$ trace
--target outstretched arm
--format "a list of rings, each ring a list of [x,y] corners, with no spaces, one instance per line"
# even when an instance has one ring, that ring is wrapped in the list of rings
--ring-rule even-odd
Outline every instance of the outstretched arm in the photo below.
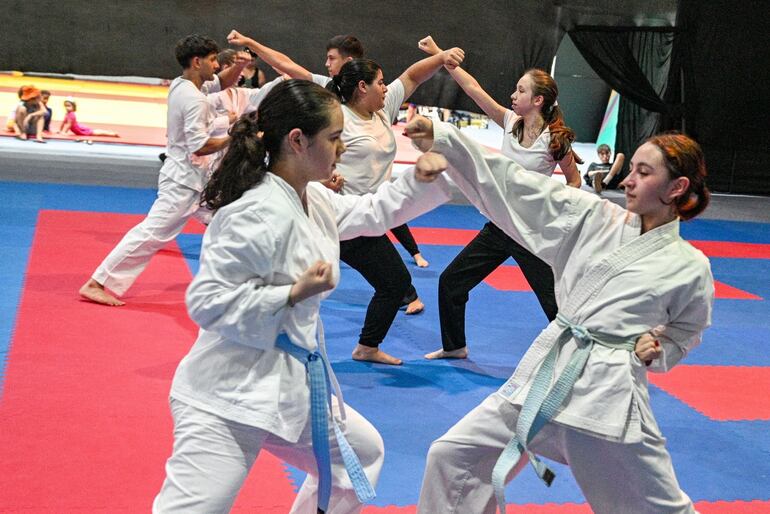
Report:
[[[579,223],[579,218],[589,215],[594,210],[588,202],[598,204],[599,200],[592,195],[568,187],[546,176],[526,170],[505,156],[488,152],[452,125],[440,122],[433,123],[425,118],[417,117],[406,127],[405,136],[412,138],[419,150],[441,153],[449,163],[446,173],[475,207],[513,239],[560,272],[566,262],[559,257],[564,242]]]
[[[259,43],[253,39],[240,34],[237,30],[232,30],[227,37],[228,42],[233,45],[247,47],[261,59],[282,74],[286,74],[293,78],[308,80],[312,80],[312,73],[292,60],[291,58],[284,54]]]
[[[418,86],[433,76],[440,67],[444,65],[448,69],[455,68],[461,64],[464,58],[464,51],[459,48],[453,48],[449,50],[441,51],[430,57],[420,60],[413,64],[403,72],[399,78],[404,86],[404,100],[408,99]]]
[[[490,118],[501,127],[504,127],[504,119],[507,109],[495,101],[480,85],[476,79],[461,67],[458,66],[453,68],[446,67],[450,74],[467,95],[471,97],[474,101],[485,113]],[[431,36],[427,37],[419,41],[418,45],[420,49],[431,55],[435,55],[442,52]]]
[[[236,85],[243,70],[247,64],[251,61],[251,57],[245,52],[239,52],[236,52],[234,64],[226,69],[218,73],[220,84],[220,89],[223,90]]]

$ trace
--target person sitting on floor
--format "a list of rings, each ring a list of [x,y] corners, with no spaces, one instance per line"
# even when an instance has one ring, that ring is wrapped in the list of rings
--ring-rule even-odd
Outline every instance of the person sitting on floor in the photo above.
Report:
[[[96,136],[120,137],[118,133],[109,130],[95,129],[79,124],[76,117],[77,104],[73,98],[67,98],[64,102],[64,106],[67,112],[58,132],[61,134],[73,134],[77,136],[87,136],[85,137]]]
[[[43,115],[44,122],[43,127],[43,133],[50,133],[50,125],[52,117],[52,109],[47,105],[51,95],[51,92],[47,90],[41,90],[41,103],[46,112]]]
[[[20,98],[21,102],[17,107],[15,117],[16,137],[23,140],[27,139],[31,136],[34,136],[34,141],[40,143],[45,143],[42,134],[44,123],[44,115],[46,111],[41,101],[41,91],[33,86],[23,86]]]
[[[591,185],[597,194],[600,194],[612,180],[622,167],[624,162],[625,157],[623,153],[617,153],[614,163],[610,163],[611,155],[611,148],[606,144],[600,144],[597,148],[597,153],[601,162],[594,162],[590,164],[584,176],[586,183]]]
[[[18,126],[16,122],[16,115],[18,107],[24,103],[21,100],[23,90],[25,86],[21,86],[18,90],[17,94],[19,100],[13,106],[6,121],[6,128],[7,132],[13,132],[16,136],[20,136],[22,132]]]

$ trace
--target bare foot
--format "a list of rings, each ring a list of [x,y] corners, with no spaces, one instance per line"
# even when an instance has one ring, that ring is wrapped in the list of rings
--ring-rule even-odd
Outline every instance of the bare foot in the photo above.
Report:
[[[424,268],[429,266],[429,262],[424,259],[421,254],[422,253],[418,253],[412,256],[415,262],[418,267]]]
[[[366,361],[392,365],[402,365],[402,360],[394,357],[382,351],[378,348],[372,348],[358,344],[352,354],[352,359],[360,361]]]
[[[467,347],[463,347],[455,350],[447,351],[441,349],[424,355],[425,358],[430,360],[439,359],[468,359],[468,352]]]
[[[105,291],[104,286],[92,278],[80,288],[79,293],[82,298],[99,304],[111,306],[123,306],[125,303]]]
[[[423,303],[418,297],[417,299],[408,304],[405,313],[407,315],[415,315],[423,312],[425,307]]]

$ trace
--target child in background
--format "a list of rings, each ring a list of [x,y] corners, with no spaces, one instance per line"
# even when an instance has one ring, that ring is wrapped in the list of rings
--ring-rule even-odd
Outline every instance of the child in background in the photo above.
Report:
[[[43,128],[43,132],[50,133],[50,125],[52,117],[52,109],[47,105],[51,95],[51,92],[47,90],[41,90],[41,103],[46,112],[43,114],[44,120]]]
[[[600,159],[600,162],[591,163],[584,177],[586,182],[592,186],[597,194],[600,194],[603,189],[607,186],[622,167],[624,162],[624,153],[617,153],[614,163],[610,163],[611,153],[610,147],[606,144],[602,144],[597,147],[597,153]]]
[[[69,98],[64,101],[64,105],[67,112],[59,130],[58,133],[63,134],[73,134],[79,136],[97,136],[120,137],[117,133],[109,130],[93,129],[78,123],[75,112],[77,108],[77,105],[74,99]]]
[[[33,86],[22,86],[20,98],[21,102],[16,108],[15,119],[15,128],[13,129],[18,139],[27,140],[34,135],[34,141],[40,143],[46,143],[42,136],[44,121],[44,115],[46,112],[41,100],[41,91]]]
[[[13,133],[19,137],[22,133],[16,122],[16,118],[17,108],[23,105],[23,101],[21,99],[23,92],[25,86],[21,86],[18,90],[17,94],[19,99],[18,103],[15,103],[8,116],[6,122],[6,130]]]

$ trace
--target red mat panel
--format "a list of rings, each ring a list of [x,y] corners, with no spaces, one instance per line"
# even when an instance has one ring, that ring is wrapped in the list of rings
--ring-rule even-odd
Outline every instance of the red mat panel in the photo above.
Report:
[[[707,502],[701,501],[694,504],[700,514],[770,514],[770,502],[764,501],[735,501],[729,502],[725,501]],[[507,505],[506,514],[592,514],[592,509],[586,504],[547,504],[543,505],[528,504],[524,505]],[[407,507],[368,507],[363,510],[363,514],[416,514],[416,507],[411,506]]]
[[[531,291],[529,284],[518,266],[502,265],[492,272],[483,282],[498,290],[505,291],[513,291],[522,292]]]
[[[680,365],[665,374],[649,373],[648,376],[651,383],[659,387],[709,418],[720,421],[747,420],[770,420],[770,396],[763,394],[770,390],[770,367],[695,365]]]
[[[478,234],[479,230],[437,228],[415,227],[409,227],[418,244],[425,245],[465,246]],[[397,239],[388,231],[388,236],[392,242],[397,243]]]
[[[758,259],[770,259],[770,244],[743,243],[737,242],[711,241],[702,241],[694,240],[689,242],[709,257],[737,258]]]
[[[715,298],[722,299],[761,300],[764,299],[763,298],[743,290],[734,287],[716,280],[714,281],[715,293]]]
[[[110,130],[118,133],[121,137],[117,138],[113,137],[97,136],[81,136],[56,134],[54,130],[58,130],[60,122],[52,122],[51,128],[53,132],[43,135],[44,139],[55,140],[69,140],[86,139],[98,142],[166,147],[166,129],[159,127],[153,127],[129,125],[111,124],[92,123],[85,120],[79,120],[84,125],[94,129]],[[5,131],[5,121],[6,117],[0,115],[0,136],[13,137],[13,133]],[[30,145],[36,144],[29,140]]]
[[[104,307],[77,300],[77,290],[108,251],[141,216],[41,211],[34,239],[0,403],[0,500],[1,512],[54,513],[98,511],[116,513],[148,512],[164,476],[164,464],[172,448],[172,424],[167,401],[171,378],[177,364],[195,339],[196,328],[187,316],[182,297],[191,277],[187,264],[174,243],[158,254],[127,296],[127,307]],[[265,454],[238,503],[241,512],[287,512],[294,495],[281,463]]]
[[[698,510],[700,514],[766,514],[770,513],[770,501],[717,501],[713,502],[696,502],[695,506]]]

